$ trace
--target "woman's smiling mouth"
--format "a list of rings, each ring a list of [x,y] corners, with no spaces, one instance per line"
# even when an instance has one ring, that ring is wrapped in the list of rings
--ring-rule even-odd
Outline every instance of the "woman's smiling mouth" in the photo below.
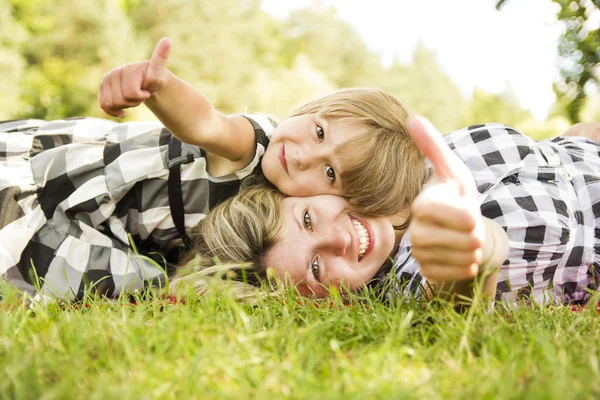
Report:
[[[355,228],[357,232],[358,238],[358,260],[359,262],[372,250],[373,246],[372,231],[369,225],[366,221],[362,222],[354,217],[350,217]]]

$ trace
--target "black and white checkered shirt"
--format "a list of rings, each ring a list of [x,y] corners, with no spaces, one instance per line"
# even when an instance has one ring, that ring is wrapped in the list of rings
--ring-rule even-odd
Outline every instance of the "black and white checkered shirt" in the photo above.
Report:
[[[445,135],[446,142],[472,172],[478,188],[482,215],[495,221],[507,231],[510,249],[509,255],[500,270],[496,299],[512,302],[524,296],[542,302],[553,302],[569,304],[582,304],[589,300],[589,290],[598,290],[600,283],[600,242],[600,146],[594,141],[580,137],[560,137],[538,142],[510,127],[498,123],[473,126]],[[394,291],[403,290],[406,295],[418,293],[425,282],[419,273],[419,265],[412,256],[410,240],[406,234],[395,257],[393,270],[399,284]]]
[[[70,299],[80,297],[87,285],[93,282],[101,293],[112,296],[150,284],[158,284],[164,277],[163,270],[156,265],[169,267],[177,262],[178,248],[186,228],[196,225],[216,203],[236,193],[243,178],[260,170],[260,161],[275,125],[266,116],[252,115],[247,117],[254,126],[256,135],[256,155],[248,166],[232,174],[217,178],[208,175],[203,150],[193,145],[183,144],[175,138],[158,122],[117,123],[106,120],[92,118],[51,121],[23,120],[0,123],[0,275],[11,284],[32,294]],[[130,245],[130,235],[140,255],[135,255]],[[36,277],[41,279],[39,291],[35,291]]]

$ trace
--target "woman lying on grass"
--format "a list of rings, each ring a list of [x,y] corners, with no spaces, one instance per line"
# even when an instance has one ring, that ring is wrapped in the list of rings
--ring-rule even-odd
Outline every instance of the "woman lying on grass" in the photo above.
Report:
[[[253,296],[253,288],[264,282],[271,271],[306,295],[326,296],[332,286],[354,291],[370,283],[380,285],[391,278],[388,295],[427,295],[430,289],[448,295],[472,295],[476,277],[485,273],[483,292],[500,300],[514,301],[523,298],[567,304],[584,304],[590,299],[590,290],[597,290],[600,275],[595,267],[600,260],[595,250],[599,246],[596,226],[600,211],[600,146],[587,138],[563,136],[539,143],[509,127],[496,124],[474,126],[442,137],[427,123],[414,118],[409,122],[412,139],[433,164],[433,177],[414,202],[408,231],[393,229],[409,215],[398,215],[393,218],[366,218],[353,212],[344,199],[332,196],[319,196],[307,198],[286,197],[270,189],[251,189],[222,204],[191,232],[196,245],[184,260],[184,266],[171,281],[170,292],[177,293],[182,287],[191,286],[202,295],[212,275],[221,274],[234,284],[241,296]]]

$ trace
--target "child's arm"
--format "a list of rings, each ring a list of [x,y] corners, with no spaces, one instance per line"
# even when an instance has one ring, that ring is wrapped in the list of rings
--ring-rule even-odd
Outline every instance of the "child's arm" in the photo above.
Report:
[[[412,254],[419,263],[421,273],[441,297],[452,298],[459,296],[473,297],[474,281],[481,274],[485,274],[484,283],[481,289],[484,294],[494,296],[496,289],[497,271],[507,257],[508,251],[508,239],[504,230],[494,221],[482,217],[476,200],[477,190],[471,173],[462,162],[447,146],[441,136],[429,122],[414,118],[409,121],[409,129],[411,136],[416,144],[432,163],[434,171],[433,177],[412,205],[413,217],[408,231],[413,245]]]
[[[217,111],[204,95],[170,72],[166,67],[171,46],[170,40],[164,37],[157,45],[150,60],[127,64],[112,70],[103,77],[99,92],[99,102],[102,109],[112,116],[124,117],[124,109],[137,106],[143,102],[175,136],[184,142],[197,145],[213,155],[245,166],[254,156],[255,139],[253,127],[244,117],[235,115],[229,117]]]

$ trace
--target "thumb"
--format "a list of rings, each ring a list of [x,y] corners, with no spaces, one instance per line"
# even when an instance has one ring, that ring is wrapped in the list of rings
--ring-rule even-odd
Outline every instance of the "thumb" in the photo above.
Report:
[[[149,61],[148,67],[143,84],[143,88],[152,92],[160,89],[164,84],[166,79],[168,59],[172,44],[169,38],[165,37],[160,40],[156,46]]]
[[[442,136],[429,120],[423,117],[415,116],[409,119],[408,124],[409,134],[419,150],[431,161],[435,172],[438,177],[443,180],[450,180],[455,178],[455,170],[452,157],[454,156],[444,141]]]
[[[150,59],[150,63],[149,67],[156,71],[161,70],[166,68],[171,47],[172,43],[170,39],[164,36],[158,43],[154,50]]]
[[[418,116],[414,116],[409,119],[408,124],[409,133],[414,143],[419,149],[431,162],[436,176],[442,181],[447,182],[453,182],[457,184],[463,194],[469,194],[474,184],[471,173],[460,159],[450,149],[439,132],[430,121],[423,117]]]

